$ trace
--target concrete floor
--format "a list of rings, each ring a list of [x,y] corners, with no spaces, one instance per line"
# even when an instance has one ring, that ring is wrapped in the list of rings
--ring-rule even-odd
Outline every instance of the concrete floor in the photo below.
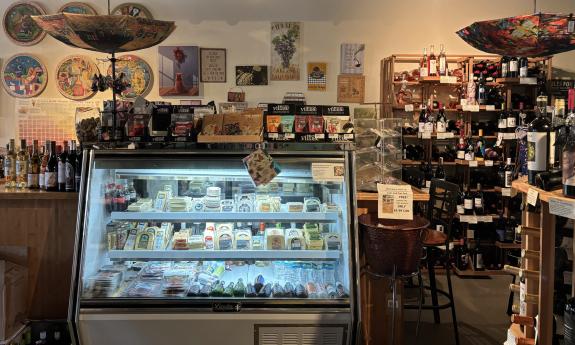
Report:
[[[506,339],[507,331],[510,324],[510,317],[506,314],[509,295],[509,285],[512,281],[512,276],[496,276],[484,279],[463,279],[452,275],[452,280],[456,304],[456,311],[458,320],[460,340],[460,345],[502,345]],[[450,309],[441,311],[441,323],[436,325],[433,321],[433,312],[429,310],[422,310],[422,321],[418,345],[451,345],[455,342]],[[415,344],[415,328],[417,317],[417,310],[406,310],[405,324],[406,344]],[[438,288],[448,291],[445,276],[438,276]],[[426,303],[430,303],[427,291],[426,293]],[[416,289],[408,294],[417,294]]]

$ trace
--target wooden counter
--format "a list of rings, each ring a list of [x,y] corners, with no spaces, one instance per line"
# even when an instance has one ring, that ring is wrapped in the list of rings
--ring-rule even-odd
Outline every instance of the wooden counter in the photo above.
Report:
[[[28,318],[33,319],[66,319],[67,313],[75,236],[78,197],[78,193],[65,193],[38,191],[6,189],[0,185],[0,257],[28,267]]]

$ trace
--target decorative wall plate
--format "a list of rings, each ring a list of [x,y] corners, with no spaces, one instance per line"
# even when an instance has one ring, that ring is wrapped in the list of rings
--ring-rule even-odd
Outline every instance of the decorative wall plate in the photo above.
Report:
[[[99,74],[98,68],[89,57],[78,55],[66,57],[58,66],[56,75],[58,91],[66,98],[74,100],[84,100],[93,96],[97,92],[91,91],[92,83],[92,79],[95,74]]]
[[[138,17],[150,19],[154,19],[151,13],[147,8],[142,5],[135,3],[125,3],[117,6],[111,13],[114,15],[129,15],[134,17]]]
[[[18,98],[29,98],[38,96],[43,92],[47,84],[48,76],[47,69],[37,57],[25,54],[18,54],[8,59],[4,65],[2,72],[2,83],[7,92],[11,95]]]
[[[132,85],[119,95],[125,99],[132,99],[141,96],[145,96],[151,89],[153,82],[153,74],[152,69],[146,61],[135,55],[124,55],[119,57],[116,66],[116,76],[119,77],[120,73],[124,73],[125,79]],[[107,72],[108,75],[112,76],[112,69],[110,65]]]
[[[58,13],[67,13],[80,14],[93,15],[97,15],[97,13],[95,9],[88,4],[83,2],[71,2],[62,6],[58,11]]]
[[[45,15],[44,9],[37,3],[29,1],[21,1],[23,2],[18,2],[8,8],[4,14],[3,23],[4,31],[13,42],[19,45],[26,46],[34,45],[41,41],[45,37],[46,33],[29,17],[32,15]]]

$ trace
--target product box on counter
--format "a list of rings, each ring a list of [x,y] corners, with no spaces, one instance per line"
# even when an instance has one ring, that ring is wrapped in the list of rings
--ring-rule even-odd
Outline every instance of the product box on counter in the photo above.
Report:
[[[322,112],[325,124],[326,138],[327,142],[353,142],[355,138],[353,122],[351,121],[349,107],[347,106],[324,106]]]

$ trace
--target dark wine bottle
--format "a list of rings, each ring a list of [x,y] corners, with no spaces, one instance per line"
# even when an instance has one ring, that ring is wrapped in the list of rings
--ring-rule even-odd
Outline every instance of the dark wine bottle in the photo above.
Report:
[[[527,136],[528,148],[527,158],[528,178],[529,184],[534,185],[535,183],[535,176],[539,173],[548,171],[550,144],[550,133],[551,125],[550,121],[546,116],[547,97],[545,93],[541,93],[537,98],[537,117],[529,124]]]
[[[445,180],[446,177],[445,172],[443,165],[443,157],[439,157],[439,162],[435,172],[435,178],[442,180]]]
[[[509,70],[508,77],[511,78],[517,78],[519,75],[519,65],[517,57],[511,57],[509,61]]]
[[[48,162],[45,173],[45,185],[47,191],[58,191],[58,160],[56,156],[56,142],[51,140],[50,147],[50,153]]]
[[[483,72],[481,72],[480,75],[478,82],[477,91],[477,100],[479,105],[483,105],[487,104],[487,90],[485,82],[485,80]]]
[[[508,114],[506,110],[502,109],[502,110],[499,116],[498,123],[498,131],[499,133],[503,133],[507,132],[507,120]]]
[[[62,192],[66,191],[66,162],[69,151],[68,141],[64,141],[63,151],[59,154],[58,158],[58,190]]]
[[[476,215],[484,215],[485,211],[484,201],[483,194],[481,190],[482,188],[480,183],[477,184],[477,189],[474,194],[473,196],[474,202],[473,200],[474,206],[474,210]]]
[[[501,78],[506,78],[508,77],[509,69],[509,58],[505,56],[504,55],[501,59],[500,68],[500,74]]]
[[[525,57],[521,57],[519,60],[519,77],[523,78],[527,78],[528,76],[528,59]]]
[[[474,199],[472,194],[470,191],[468,186],[464,186],[465,192],[464,199],[464,203],[465,215],[473,215],[474,213]]]

